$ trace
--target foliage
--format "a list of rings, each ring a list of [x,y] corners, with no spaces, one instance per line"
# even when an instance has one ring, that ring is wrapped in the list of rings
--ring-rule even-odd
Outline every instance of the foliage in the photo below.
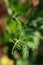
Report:
[[[23,63],[22,60],[24,60],[24,59],[27,60],[28,57],[29,57],[29,64],[28,61],[27,61],[28,65],[30,65],[30,60],[33,63],[35,61],[38,52],[38,47],[40,43],[40,39],[43,40],[43,36],[41,34],[40,30],[43,30],[43,9],[41,8],[42,7],[42,4],[41,5],[40,4],[37,6],[37,8],[34,9],[28,16],[26,16],[26,13],[28,9],[30,7],[30,2],[27,2],[25,4],[22,5],[22,4],[19,4],[19,1],[18,0],[10,0],[8,1],[6,0],[5,2],[8,10],[9,16],[7,17],[7,26],[6,26],[6,29],[5,32],[3,33],[3,40],[5,43],[10,43],[10,42],[14,44],[13,48],[12,48],[12,55],[14,53],[14,51],[16,48],[23,51],[21,51],[22,52],[22,58],[20,58],[21,59],[20,62],[22,62]],[[25,20],[22,20],[22,16],[26,16],[26,19]],[[19,65],[19,60],[17,61],[17,65]],[[33,51],[30,53],[31,50]],[[22,64],[22,65],[25,65],[25,64]],[[8,2],[6,3],[6,1]],[[7,4],[7,3],[9,3]],[[32,49],[30,50],[30,49]],[[41,6],[41,7],[40,7]],[[21,64],[20,64],[21,65]],[[27,64],[26,65],[27,65]]]

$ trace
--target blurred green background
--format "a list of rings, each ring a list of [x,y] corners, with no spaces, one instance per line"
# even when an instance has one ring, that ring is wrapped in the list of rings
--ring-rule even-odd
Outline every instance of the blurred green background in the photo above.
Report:
[[[4,0],[6,8],[7,8],[8,15],[3,17],[5,18],[3,19],[6,19],[6,23],[7,23],[5,31],[4,31],[2,36],[0,38],[0,65],[43,65],[43,0],[36,0],[36,3],[39,1],[38,5],[34,7],[34,6],[31,8],[31,4],[32,4],[30,1],[31,0],[27,0],[26,3],[25,0],[22,2],[19,0]],[[35,0],[32,1],[34,2],[33,5],[34,5],[35,1]],[[27,16],[27,11],[28,13],[28,14]],[[23,3],[24,1],[25,3]],[[29,10],[29,13],[28,11]]]

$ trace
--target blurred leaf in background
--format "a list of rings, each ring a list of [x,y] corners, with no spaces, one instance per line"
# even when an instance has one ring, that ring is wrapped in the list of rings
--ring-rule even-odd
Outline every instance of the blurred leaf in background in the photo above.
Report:
[[[4,63],[2,65],[5,63],[3,62],[8,63],[10,64],[8,65],[14,65],[14,61],[16,64],[17,65],[22,65],[20,64],[25,65],[33,65],[31,64],[36,65],[33,63],[35,63],[38,53],[40,42],[41,44],[40,40],[43,40],[43,1],[41,0],[42,1],[38,0],[37,0],[36,5],[37,3],[39,4],[35,7],[32,7],[32,9],[29,7],[31,7],[31,4],[29,0],[27,0],[24,4],[20,2],[22,1],[18,0],[4,0],[7,8],[8,14],[6,21],[7,24],[6,27],[5,31],[3,33],[2,39],[0,39],[0,44],[2,40],[4,43],[4,44],[8,45],[9,51],[10,56],[12,57],[13,55],[13,61],[12,59],[8,59],[7,55],[6,57],[5,55],[3,59],[3,56],[1,59],[1,63]],[[31,9],[31,10],[27,16],[28,9]],[[33,4],[34,5],[36,4],[34,4],[36,0],[32,0]],[[5,59],[8,61],[3,60]],[[13,47],[12,45],[13,43]]]

